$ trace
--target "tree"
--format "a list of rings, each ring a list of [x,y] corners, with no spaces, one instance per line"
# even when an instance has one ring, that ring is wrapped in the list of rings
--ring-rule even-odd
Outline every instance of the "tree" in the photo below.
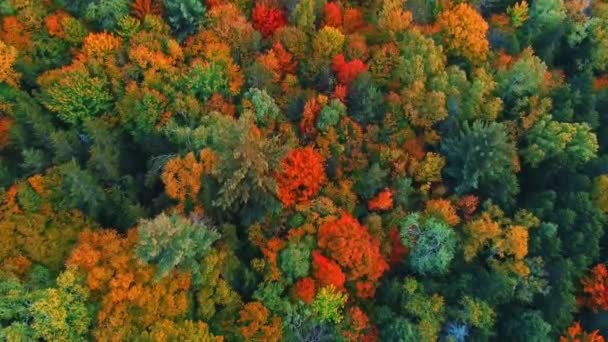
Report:
[[[254,125],[245,118],[241,118],[236,122],[226,119],[222,119],[222,123],[216,128],[217,135],[211,148],[217,153],[217,165],[215,169],[220,186],[217,197],[213,202],[214,206],[224,209],[234,209],[240,206],[250,204],[254,206],[267,208],[273,205],[277,187],[276,182],[272,174],[279,167],[281,159],[290,145],[281,142],[282,137],[278,136],[267,138],[261,135]]]
[[[286,206],[292,206],[298,203],[305,203],[317,194],[321,187],[326,181],[323,157],[311,147],[305,147],[292,150],[285,156],[281,162],[280,170],[277,174],[278,196],[282,203]]]
[[[261,90],[256,88],[251,88],[243,95],[252,103],[255,113],[255,121],[257,125],[264,126],[268,126],[272,121],[277,119],[279,115],[279,109],[274,100],[265,90]]]
[[[86,1],[88,3],[84,9],[84,18],[95,23],[102,29],[111,29],[115,27],[120,19],[127,16],[129,12],[129,2],[125,0],[112,0],[104,1],[99,0],[95,1]]]
[[[594,183],[593,187],[592,196],[594,202],[597,208],[598,208],[604,213],[608,213],[608,175],[600,175],[594,179]]]
[[[546,92],[545,77],[547,70],[546,64],[539,58],[535,56],[532,49],[525,49],[516,61],[512,63],[506,68],[498,70],[496,79],[498,84],[497,91],[504,103],[506,108],[518,109],[515,104],[523,98],[541,95]]]
[[[523,28],[527,39],[532,42],[541,43],[546,46],[556,41],[560,36],[563,29],[562,24],[567,16],[566,9],[562,0],[540,0],[532,3],[529,12],[529,17]]]
[[[456,210],[449,200],[441,199],[435,199],[429,200],[425,203],[425,214],[428,215],[435,216],[441,220],[447,223],[451,226],[454,226],[460,223],[460,217],[457,216]]]
[[[242,305],[241,299],[239,294],[231,284],[237,283],[234,276],[230,273],[235,271],[234,266],[238,257],[228,248],[214,248],[204,257],[200,263],[201,283],[205,285],[198,287],[196,295],[197,311],[197,317],[207,322],[212,323],[214,329],[224,331],[224,328],[217,329],[228,322],[232,322],[234,316]],[[237,273],[244,269],[236,269]]]
[[[438,339],[440,330],[445,318],[445,313],[444,298],[438,294],[428,295],[422,285],[412,277],[406,277],[403,282],[403,290],[405,297],[404,304],[405,312],[414,317],[418,321],[417,328],[417,334],[420,340],[425,341],[434,341]]]
[[[342,289],[345,283],[346,277],[339,265],[324,256],[318,251],[313,251],[312,254],[313,265],[314,275],[315,278],[321,286],[332,286],[338,289]]]
[[[587,123],[563,123],[552,120],[550,116],[545,116],[537,121],[530,131],[525,135],[526,147],[522,149],[521,153],[525,161],[529,163],[532,167],[536,167],[542,162],[549,159],[555,159],[560,160],[560,164],[575,167],[587,162],[595,157],[599,147],[596,136]]]
[[[221,64],[214,61],[206,62],[195,62],[194,66],[189,74],[185,74],[183,78],[183,84],[190,92],[192,94],[202,101],[207,101],[213,95],[217,93],[225,95],[229,95],[229,81],[226,68]]]
[[[92,73],[83,65],[78,63],[64,69],[51,70],[43,75],[37,80],[42,89],[40,101],[49,110],[56,113],[61,120],[71,124],[77,124],[88,118],[102,114],[112,107],[112,96],[109,89],[109,81],[103,76]]]
[[[590,333],[587,332],[582,329],[580,322],[575,322],[569,327],[567,331],[567,335],[560,337],[560,342],[573,342],[577,341],[600,342],[604,342],[604,338],[600,335],[598,329]]]
[[[185,321],[175,322],[168,320],[163,320],[154,324],[149,332],[147,331],[142,334],[140,338],[146,341],[151,341],[166,342],[180,340],[202,341],[209,342],[223,342],[224,338],[221,336],[215,336],[210,332],[207,324],[203,322],[187,320]]]
[[[350,84],[359,74],[366,71],[367,69],[366,65],[359,59],[354,59],[347,62],[343,54],[337,54],[333,59],[332,66],[337,75],[339,82],[346,85]]]
[[[483,301],[476,298],[465,296],[460,302],[462,306],[462,310],[459,314],[461,320],[467,323],[471,326],[482,331],[487,334],[491,334],[496,318],[496,314],[490,305]]]
[[[289,283],[295,281],[295,279],[309,276],[311,253],[312,246],[304,241],[296,242],[291,241],[279,254],[279,264],[284,276]]]
[[[58,276],[55,287],[30,291],[18,280],[5,275],[0,275],[0,293],[3,297],[0,301],[0,306],[3,310],[1,317],[4,323],[0,331],[0,338],[8,340],[25,340],[29,339],[54,340],[85,341],[92,323],[92,313],[87,305],[89,292],[83,285],[80,278],[74,269],[69,269]]]
[[[337,55],[342,52],[345,41],[345,36],[337,29],[329,26],[325,26],[314,36],[312,43],[312,49],[315,56],[317,58],[321,61],[331,61]]]
[[[158,15],[162,14],[162,6],[160,0],[135,0],[131,5],[131,11],[136,18],[142,20],[148,15]]]
[[[295,284],[294,289],[294,293],[297,298],[301,300],[305,303],[310,303],[314,300],[316,293],[316,287],[315,283],[313,279],[308,277],[306,277],[298,280]]]
[[[153,219],[140,221],[137,229],[139,240],[135,250],[137,255],[143,262],[157,265],[157,278],[162,278],[176,268],[192,273],[195,285],[201,283],[200,262],[210,251],[212,244],[221,237],[216,231],[199,222],[192,222],[186,218],[174,215],[169,216],[163,213]]]
[[[338,4],[334,2],[329,2],[324,5],[323,12],[324,13],[323,18],[324,25],[339,28],[342,26],[342,10]]]
[[[383,114],[384,100],[382,95],[374,83],[371,76],[367,71],[359,74],[349,87],[346,99],[346,103],[348,107],[348,112],[353,119],[359,123],[364,124],[368,124],[380,121]]]
[[[336,99],[332,99],[317,115],[316,127],[319,131],[324,132],[328,131],[329,129],[338,125],[342,118],[346,116],[346,107],[340,100]]]
[[[201,186],[201,178],[206,166],[196,160],[193,153],[189,152],[184,158],[177,157],[169,160],[164,167],[161,178],[165,186],[165,191],[169,197],[176,199],[182,203],[188,199],[194,202],[197,197]]]
[[[585,297],[583,297],[583,303],[595,311],[600,310],[608,310],[608,270],[604,264],[597,264],[591,271],[589,275],[585,277],[581,280]]]
[[[498,223],[492,220],[490,216],[486,213],[483,213],[480,217],[467,223],[464,227],[464,235],[465,239],[463,248],[464,252],[464,257],[466,261],[472,260],[485,245],[491,241],[499,237],[501,233],[501,229]]]
[[[342,214],[339,218],[328,222],[322,225],[319,229],[317,235],[317,242],[318,246],[341,266],[345,269],[348,280],[368,280],[372,282],[377,281],[388,268],[387,264],[380,253],[379,244],[369,233],[366,227],[360,225],[356,219],[347,214]]]
[[[83,341],[86,339],[92,319],[90,310],[87,306],[88,290],[81,284],[75,271],[69,270],[60,275],[57,280],[58,289],[53,288],[45,290],[38,299],[34,301],[31,307],[32,315],[32,327],[35,331],[34,336],[47,340],[62,340]]]
[[[92,218],[97,218],[101,212],[107,200],[107,195],[103,188],[91,172],[86,169],[82,169],[74,159],[69,162],[61,165],[56,169],[61,178],[61,182],[56,196],[57,200],[54,205],[58,208],[69,209],[76,208],[81,210]]]
[[[14,69],[14,65],[17,58],[18,53],[17,49],[12,46],[7,44],[3,40],[0,44],[0,82],[5,82],[12,86],[17,86],[19,75]]]
[[[456,137],[445,138],[442,142],[441,150],[446,157],[447,165],[444,169],[444,175],[456,182],[455,191],[460,194],[476,191],[483,196],[491,198],[502,204],[512,204],[514,195],[519,191],[517,178],[515,174],[515,166],[513,161],[516,156],[516,151],[506,132],[505,128],[502,124],[494,123],[485,124],[476,120],[472,125],[465,123]]]
[[[246,304],[240,312],[239,324],[241,325],[241,333],[244,338],[249,341],[280,341],[282,336],[281,321],[280,317],[270,314],[267,308],[261,302],[252,302],[247,304]]]
[[[195,33],[204,22],[206,15],[206,8],[200,0],[188,0],[176,2],[169,0],[163,0],[165,17],[173,32],[181,41],[187,36]]]
[[[367,205],[369,210],[376,210],[381,211],[390,210],[393,206],[393,202],[392,193],[389,189],[385,189],[377,194],[376,197],[369,200]]]
[[[476,10],[466,3],[462,3],[451,8],[441,12],[437,20],[437,25],[441,31],[444,43],[451,52],[472,62],[477,63],[485,61],[489,48],[489,44],[486,37],[488,29],[488,25],[480,14]]]
[[[289,19],[290,23],[300,30],[304,32],[310,32],[314,31],[316,18],[315,7],[316,4],[314,0],[303,0],[298,2],[291,14]]]
[[[314,315],[320,322],[337,324],[341,322],[343,317],[342,315],[342,311],[347,300],[348,296],[332,286],[322,287],[318,292],[313,302],[310,304]]]
[[[265,38],[272,35],[276,30],[286,25],[286,20],[282,11],[276,8],[270,8],[265,5],[261,3],[256,3],[255,7],[253,8],[251,16],[254,28],[258,30],[262,35]]]
[[[540,311],[524,311],[522,314],[502,322],[505,327],[503,330],[505,332],[505,336],[515,341],[524,341],[539,342],[550,341],[551,325],[542,319],[542,315]]]
[[[456,235],[452,229],[445,223],[437,218],[431,217],[421,220],[420,215],[416,213],[408,216],[400,223],[401,235],[401,240],[404,246],[411,250],[409,257],[409,263],[416,272],[423,274],[443,274],[447,272],[455,253],[456,239]]]
[[[591,50],[591,62],[595,70],[605,70],[608,66],[608,54],[606,53],[608,45],[608,38],[607,34],[608,30],[608,6],[603,5],[599,5],[594,8],[594,21],[591,22],[591,38],[593,42]]]
[[[98,298],[100,308],[97,314],[97,325],[92,333],[95,338],[103,340],[113,340],[134,339],[150,329],[156,323],[163,320],[178,320],[184,317],[190,305],[190,274],[176,272],[157,281],[154,267],[143,264],[135,255],[135,247],[138,241],[137,231],[132,228],[124,238],[119,236],[114,230],[85,231],[80,234],[78,243],[72,251],[66,262],[66,265],[75,267],[86,276],[86,282],[93,298]],[[129,314],[136,311],[137,315]]]

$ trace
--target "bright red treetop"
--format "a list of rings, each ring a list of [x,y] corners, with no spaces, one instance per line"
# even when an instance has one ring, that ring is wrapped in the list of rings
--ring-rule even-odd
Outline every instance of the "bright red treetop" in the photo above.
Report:
[[[385,189],[375,196],[375,197],[368,201],[368,210],[374,210],[379,211],[390,210],[393,206],[393,202],[392,193],[390,189]]]
[[[278,29],[286,25],[286,20],[284,15],[282,11],[278,9],[274,8],[269,8],[265,5],[258,2],[252,11],[252,17],[253,27],[261,33],[264,38],[265,38],[271,35]]]
[[[315,283],[313,279],[309,277],[299,279],[295,284],[294,291],[295,296],[300,299],[305,303],[309,303],[313,301],[316,293],[316,287]]]
[[[277,176],[278,190],[278,197],[285,206],[291,206],[308,200],[312,197],[316,195],[326,180],[323,157],[311,147],[293,149],[284,158],[281,163],[281,169]]]
[[[324,25],[339,28],[342,26],[342,13],[341,9],[337,3],[333,2],[328,2],[324,7]]]
[[[314,277],[319,283],[321,287],[332,285],[338,289],[342,289],[344,285],[346,279],[344,274],[340,266],[321,254],[319,251],[313,251],[312,255],[313,263],[313,269],[315,270]]]
[[[597,264],[592,270],[590,275],[582,279],[583,291],[587,296],[583,300],[585,305],[597,311],[598,309],[603,310],[608,310],[608,270],[604,264]]]
[[[366,276],[368,280],[377,281],[388,268],[387,264],[380,254],[379,242],[372,237],[364,226],[360,225],[358,221],[349,214],[345,213],[338,219],[323,224],[319,229],[317,242],[319,247],[328,255],[347,271],[347,276],[349,280],[360,279]]]
[[[596,330],[590,333],[583,331],[582,327],[580,322],[576,322],[571,326],[567,329],[567,335],[560,337],[560,342],[605,342],[605,339],[599,334],[599,330]]]
[[[343,84],[347,85],[354,81],[359,74],[367,70],[366,66],[360,59],[356,59],[346,62],[344,55],[339,54],[334,57],[333,61],[332,66],[337,75],[339,82]]]

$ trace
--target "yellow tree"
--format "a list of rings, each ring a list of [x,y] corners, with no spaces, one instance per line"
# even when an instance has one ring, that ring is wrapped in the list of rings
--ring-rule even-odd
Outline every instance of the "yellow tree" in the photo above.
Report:
[[[13,66],[17,58],[18,54],[17,49],[12,46],[6,44],[4,41],[0,40],[0,82],[5,82],[12,86],[16,86],[18,81],[19,75],[13,68]]]
[[[472,7],[469,4],[461,3],[451,8],[444,11],[438,16],[437,25],[440,30],[444,43],[453,54],[460,56],[474,63],[482,62],[486,59],[489,48],[489,44],[487,39],[488,25],[481,15]]]
[[[161,178],[165,185],[165,191],[168,196],[179,201],[182,207],[187,199],[196,202],[196,198],[200,190],[201,182],[201,177],[204,172],[210,172],[215,162],[215,155],[211,150],[205,149],[200,152],[200,162],[197,160],[192,152],[183,157],[177,157],[170,160],[165,166]]]
[[[74,266],[86,276],[87,285],[94,300],[100,302],[101,307],[97,316],[97,327],[92,334],[99,340],[110,341],[132,340],[139,337],[154,326],[158,322],[164,320],[182,320],[190,306],[190,274],[173,272],[168,276],[158,280],[153,266],[142,264],[136,256],[134,248],[138,240],[137,231],[132,228],[125,238],[121,237],[113,230],[84,231],[80,235],[79,241],[66,262],[67,266]]]

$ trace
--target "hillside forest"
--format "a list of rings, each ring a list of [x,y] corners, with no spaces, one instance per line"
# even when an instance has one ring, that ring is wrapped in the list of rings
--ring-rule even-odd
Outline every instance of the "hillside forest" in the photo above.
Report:
[[[601,0],[0,0],[0,341],[180,341],[413,342],[518,341],[603,342],[608,333],[608,1]]]

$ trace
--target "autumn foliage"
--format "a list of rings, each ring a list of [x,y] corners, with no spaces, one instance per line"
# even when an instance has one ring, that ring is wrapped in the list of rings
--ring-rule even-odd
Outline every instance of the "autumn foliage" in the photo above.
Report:
[[[606,340],[600,335],[598,329],[590,333],[584,331],[580,323],[581,322],[576,322],[567,329],[567,335],[560,337],[560,342],[603,342]]]
[[[356,59],[346,62],[344,55],[340,54],[334,57],[333,61],[332,66],[336,73],[339,81],[343,84],[347,85],[351,83],[359,74],[363,72],[367,69],[365,64],[360,60]]]
[[[307,201],[316,195],[326,180],[324,166],[324,160],[322,156],[311,147],[305,147],[290,151],[282,160],[279,173],[277,174],[278,196],[284,205],[289,206]]]
[[[338,219],[327,222],[320,227],[318,233],[318,244],[321,249],[341,266],[345,271],[346,276],[349,281],[362,280],[367,280],[373,282],[377,281],[388,268],[387,264],[380,253],[379,244],[369,233],[366,227],[360,225],[358,221],[348,214],[342,214]]]
[[[282,11],[276,8],[270,8],[258,1],[252,11],[252,18],[253,26],[265,37],[272,35],[276,30],[286,25],[286,20]]]
[[[466,3],[462,3],[442,12],[437,19],[437,25],[441,31],[445,43],[449,50],[455,54],[474,62],[481,62],[485,60],[487,56],[489,45],[486,35],[489,27],[487,23],[476,10]]]
[[[566,0],[504,1],[350,0],[0,0],[0,341],[420,341],[554,341],[603,341],[608,303],[608,228],[608,5],[607,1]]]
[[[590,274],[581,280],[583,288],[584,297],[582,298],[583,304],[594,310],[608,310],[608,270],[605,264],[599,264],[592,268]]]

